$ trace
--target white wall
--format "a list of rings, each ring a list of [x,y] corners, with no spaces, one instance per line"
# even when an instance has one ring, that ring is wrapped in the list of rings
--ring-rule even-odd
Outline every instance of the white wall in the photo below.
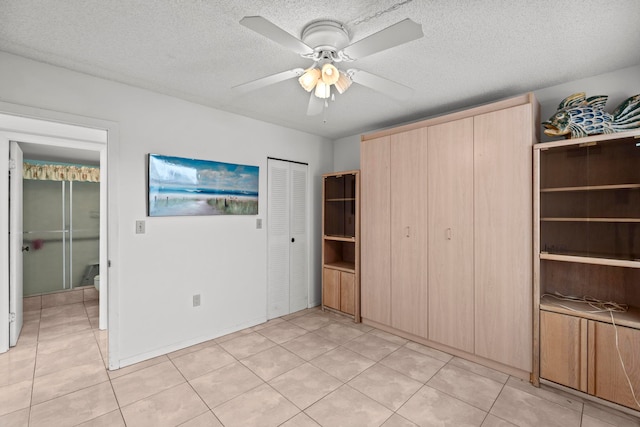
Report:
[[[321,174],[333,170],[333,144],[327,139],[213,109],[167,96],[74,72],[0,52],[0,101],[116,122],[119,127],[117,158],[110,158],[110,174],[117,174],[117,200],[109,200],[110,205],[116,204],[119,254],[110,253],[111,263],[118,263],[117,277],[110,277],[111,286],[118,288],[118,351],[120,364],[125,365],[195,343],[266,320],[266,208],[267,156],[309,163],[311,220],[310,247],[311,304],[320,303],[320,222]],[[255,228],[256,216],[221,216],[146,218],[146,153],[154,153],[260,166],[259,215],[265,222],[260,230]],[[136,236],[134,226],[139,219],[146,219],[146,234]],[[192,308],[193,294],[201,294],[201,307]]]
[[[640,93],[640,65],[635,66],[596,76],[566,83],[534,91],[536,97],[541,105],[541,120],[545,120],[555,113],[557,107],[561,100],[570,95],[577,92],[586,92],[587,96],[602,95],[609,95],[606,111],[612,112],[626,98]],[[352,135],[334,141],[334,164],[337,171],[351,169],[359,169],[360,161],[360,135]],[[543,142],[551,140],[541,132]],[[441,114],[447,114],[444,110]]]

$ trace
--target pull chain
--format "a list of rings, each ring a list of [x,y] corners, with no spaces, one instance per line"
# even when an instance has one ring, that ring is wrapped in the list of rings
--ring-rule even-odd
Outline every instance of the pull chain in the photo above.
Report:
[[[383,15],[390,12],[394,11],[407,4],[412,2],[414,0],[405,0],[391,6],[388,8],[377,12],[364,18],[358,19],[352,22],[351,25],[358,25],[362,23],[370,21],[370,20],[378,18]]]

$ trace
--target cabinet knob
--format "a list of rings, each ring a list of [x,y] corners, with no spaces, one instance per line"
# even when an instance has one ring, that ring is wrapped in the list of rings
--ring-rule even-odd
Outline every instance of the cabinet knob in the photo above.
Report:
[[[292,243],[295,242],[295,238],[291,238],[291,241]]]

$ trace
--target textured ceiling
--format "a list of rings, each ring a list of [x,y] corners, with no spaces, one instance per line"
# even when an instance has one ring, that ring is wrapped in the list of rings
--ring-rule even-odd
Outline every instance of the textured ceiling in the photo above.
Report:
[[[0,0],[0,50],[78,71],[160,92],[225,110],[334,139],[367,131],[631,66],[640,63],[640,2],[636,0],[446,0],[414,0],[362,23],[357,22],[389,8],[401,0],[376,1],[344,0],[307,1],[277,0]],[[238,24],[242,16],[261,15],[298,38],[307,23],[321,18],[342,21],[354,42],[408,17],[421,24],[426,37],[358,60],[352,65],[415,89],[412,98],[401,102],[356,84],[328,106],[326,124],[320,116],[305,116],[309,97],[294,78],[241,96],[230,87],[282,71],[311,65],[311,61]]]

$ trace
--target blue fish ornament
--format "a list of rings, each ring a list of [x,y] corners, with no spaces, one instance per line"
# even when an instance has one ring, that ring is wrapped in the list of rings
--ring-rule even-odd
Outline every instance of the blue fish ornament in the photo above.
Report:
[[[567,138],[576,138],[599,134],[607,134],[617,132],[622,132],[640,128],[640,94],[630,97],[618,106],[612,114],[603,110],[609,96],[600,95],[587,98],[584,92],[571,95],[563,100],[559,105],[556,113],[542,124],[545,128],[544,133],[549,136],[563,136]]]

